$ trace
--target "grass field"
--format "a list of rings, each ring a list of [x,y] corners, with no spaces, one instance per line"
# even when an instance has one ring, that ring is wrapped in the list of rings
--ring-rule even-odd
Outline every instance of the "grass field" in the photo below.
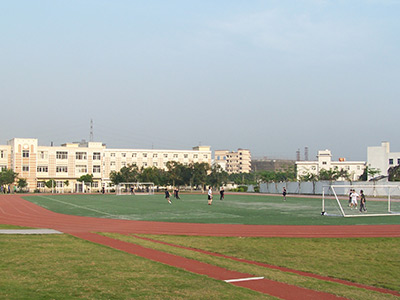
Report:
[[[18,236],[0,235],[0,299],[273,299],[272,297],[230,285],[223,282],[151,261],[113,249],[88,242],[66,235]],[[335,239],[257,238],[160,236],[147,236],[153,239],[248,259],[297,269],[399,291],[399,258],[400,240],[395,238]],[[307,288],[328,292],[350,299],[358,300],[369,299],[374,300],[399,299],[395,296],[366,290],[243,263],[142,240],[135,237],[104,233],[108,236],[219,266]],[[353,255],[356,248],[358,255]]]
[[[349,218],[325,216],[321,216],[321,199],[313,198],[288,197],[286,202],[282,201],[282,197],[249,194],[245,195],[227,195],[224,201],[215,199],[211,207],[207,205],[206,194],[181,194],[181,200],[172,200],[173,204],[169,205],[162,195],[144,196],[136,196],[126,195],[122,196],[110,195],[97,195],[47,195],[27,196],[26,199],[53,211],[65,214],[106,218],[176,222],[240,224],[302,225],[338,225],[373,224],[400,224],[400,216]],[[385,202],[379,201],[375,202],[369,201],[368,205],[386,205]]]

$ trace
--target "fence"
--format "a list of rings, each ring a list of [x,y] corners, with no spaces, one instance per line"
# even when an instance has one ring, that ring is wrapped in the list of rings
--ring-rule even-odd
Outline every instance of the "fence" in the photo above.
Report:
[[[295,194],[322,195],[323,187],[334,185],[350,185],[357,186],[355,185],[371,186],[372,189],[376,185],[389,185],[394,187],[398,187],[400,183],[390,182],[370,182],[360,181],[356,182],[344,181],[318,181],[314,182],[284,182],[260,183],[260,193],[271,194],[281,194],[284,186],[286,189],[288,194]],[[340,195],[344,195],[348,194],[348,188],[343,188],[341,189],[337,189],[337,193]],[[387,189],[377,189],[377,195],[383,196],[387,196]],[[400,189],[391,189],[391,196],[400,196]],[[248,192],[254,192],[254,186],[249,184],[248,188]],[[325,193],[328,193],[327,189],[325,187]]]

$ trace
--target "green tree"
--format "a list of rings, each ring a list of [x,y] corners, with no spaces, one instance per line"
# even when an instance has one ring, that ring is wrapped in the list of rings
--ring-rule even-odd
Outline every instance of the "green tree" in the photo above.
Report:
[[[14,183],[18,175],[19,174],[15,172],[11,169],[2,169],[0,173],[0,186],[4,186],[9,185]]]
[[[219,164],[215,164],[211,167],[211,171],[209,175],[208,176],[208,182],[211,186],[218,187],[219,187],[227,183],[228,179],[228,173],[222,169],[222,168]]]
[[[27,180],[23,178],[19,178],[17,183],[17,187],[22,191],[24,190],[24,188],[28,186]]]
[[[388,173],[388,180],[391,181],[400,181],[400,165],[396,165],[398,166],[391,167],[389,168]]]
[[[379,175],[381,171],[380,170],[375,168],[371,168],[367,166],[366,166],[363,173],[359,178],[359,180],[363,181],[367,181],[369,177],[374,178],[378,173]]]
[[[50,189],[53,188],[57,187],[56,186],[56,183],[54,179],[49,179],[49,180],[45,182],[45,186]]]
[[[79,182],[83,182],[87,184],[90,183],[90,184],[93,183],[93,175],[91,174],[85,174],[87,175],[83,175],[76,180]]]

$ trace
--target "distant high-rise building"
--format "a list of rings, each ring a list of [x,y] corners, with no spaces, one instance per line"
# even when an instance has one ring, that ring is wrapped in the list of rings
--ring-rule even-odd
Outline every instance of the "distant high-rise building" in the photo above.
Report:
[[[238,149],[237,152],[231,152],[228,150],[216,150],[214,157],[215,163],[219,164],[223,169],[229,173],[250,173],[251,169],[251,155],[250,150],[244,149]]]

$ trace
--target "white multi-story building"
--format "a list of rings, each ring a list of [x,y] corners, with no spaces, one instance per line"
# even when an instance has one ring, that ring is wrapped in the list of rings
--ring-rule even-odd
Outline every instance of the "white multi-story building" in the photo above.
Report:
[[[372,146],[367,148],[367,161],[368,167],[375,169],[380,171],[377,175],[381,175],[386,176],[388,175],[388,169],[397,165],[400,165],[400,152],[390,152],[390,142],[382,142],[380,146]]]
[[[363,173],[365,168],[365,162],[359,161],[347,161],[343,158],[340,158],[339,161],[332,161],[332,155],[330,150],[319,150],[317,157],[317,161],[296,161],[297,177],[299,181],[301,177],[308,174],[319,174],[322,169],[329,170],[335,170],[335,169],[348,171],[352,181],[358,180]],[[341,180],[341,178],[338,179]]]
[[[165,169],[168,161],[175,161],[184,164],[188,164],[192,162],[205,162],[211,165],[212,154],[209,146],[201,146],[195,147],[191,150],[167,150],[145,149],[107,149],[103,143],[99,142],[87,142],[67,143],[60,146],[39,146],[37,139],[14,138],[8,142],[8,145],[0,145],[0,168],[8,168],[19,174],[18,177],[26,179],[28,183],[28,187],[30,191],[44,187],[44,182],[54,178],[57,188],[65,188],[71,190],[76,190],[80,183],[76,180],[83,175],[89,174],[93,175],[93,188],[99,188],[110,182],[110,175],[111,171],[119,171],[122,167],[134,164],[140,168],[153,167]],[[69,186],[65,186],[67,181]]]
[[[250,150],[244,149],[238,149],[237,151],[221,150],[216,150],[214,155],[214,159],[215,163],[221,165],[222,169],[230,173],[249,173],[251,170],[251,155]]]

